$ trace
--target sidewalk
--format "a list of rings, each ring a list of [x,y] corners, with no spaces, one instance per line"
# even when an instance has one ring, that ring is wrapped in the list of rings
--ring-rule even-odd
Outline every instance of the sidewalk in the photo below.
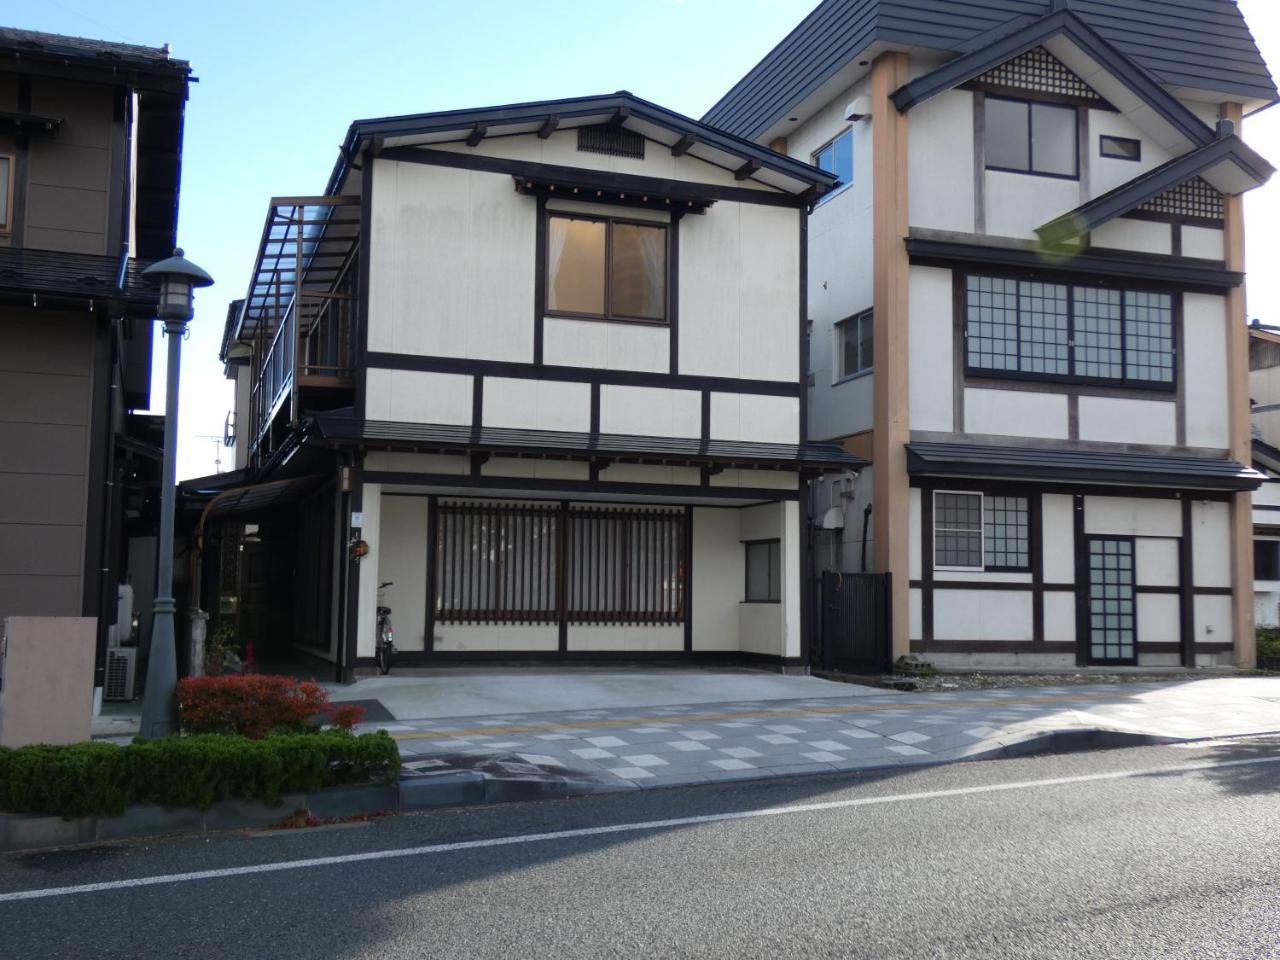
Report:
[[[1062,686],[921,694],[875,691],[859,697],[727,702],[642,708],[598,709],[364,724],[363,729],[385,729],[398,740],[404,761],[403,784],[426,797],[437,783],[444,795],[458,794],[459,785],[484,785],[483,800],[516,799],[936,763],[1030,753],[1048,749],[1087,748],[1196,740],[1280,732],[1280,678],[1262,677],[1096,686]]]

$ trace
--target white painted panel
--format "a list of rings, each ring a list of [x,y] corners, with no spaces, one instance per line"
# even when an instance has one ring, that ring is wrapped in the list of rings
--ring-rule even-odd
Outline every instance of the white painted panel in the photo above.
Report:
[[[1030,584],[1033,576],[1028,572],[997,571],[991,572],[979,570],[951,570],[943,568],[935,570],[934,578],[936,583],[953,582],[967,582],[976,581],[990,583],[1021,583]]]
[[[965,433],[1057,439],[1066,439],[1068,435],[1068,401],[1065,394],[965,388]]]
[[[369,552],[360,562],[360,575],[358,587],[357,657],[373,657],[375,652],[377,589],[379,578],[381,487],[377,484],[364,484],[362,492],[362,508],[364,523],[358,535],[369,545]]]
[[[987,171],[985,184],[986,230],[989,235],[1036,240],[1035,228],[1080,205],[1080,188],[1077,181],[996,171]]]
[[[1191,510],[1193,582],[1195,586],[1222,587],[1231,586],[1231,548],[1230,505],[1225,502],[1193,501]]]
[[[588,463],[571,461],[540,460],[512,457],[492,457],[481,465],[481,475],[562,480],[585,481],[589,479],[590,472]]]
[[[1031,640],[1033,631],[1032,614],[1032,593],[1028,590],[1008,591],[990,590],[935,589],[934,598],[935,635],[942,640]]]
[[[799,441],[799,402],[798,398],[742,394],[711,393],[710,436],[715,439],[755,442],[794,443]]]
[[[668,466],[641,464],[616,463],[600,471],[599,477],[602,481],[615,482],[659,484],[679,484],[698,485],[701,480],[701,472],[699,467]]]
[[[1223,231],[1217,228],[1182,225],[1182,254],[1187,257],[1207,259],[1218,261],[1224,261],[1224,238]]]
[[[974,134],[973,93],[962,90],[951,90],[912,108],[908,154],[909,190],[909,222],[911,226],[965,233],[974,233]]]
[[[1184,298],[1184,374],[1186,394],[1186,439],[1188,446],[1226,449],[1229,445],[1229,378],[1227,364],[1227,315],[1225,298],[1215,295],[1185,293]]]
[[[739,510],[739,541],[747,541],[777,539],[782,536],[781,504],[777,503],[767,503]]]
[[[952,270],[912,265],[909,274],[909,338],[910,366],[909,389],[910,429],[945,432],[954,431],[953,396],[953,295]],[[972,211],[972,196],[968,202]]]
[[[484,405],[483,418],[485,426],[587,432],[590,427],[590,405],[591,389],[589,384],[517,378],[494,378],[485,379],[483,399]]]
[[[704,508],[693,511],[692,560],[692,629],[694,650],[734,651],[739,649],[739,605],[742,599],[745,580],[745,556],[740,540],[738,510]]]
[[[743,603],[738,606],[739,622],[740,648],[743,652],[757,653],[772,656],[782,656],[784,651],[783,638],[783,605],[779,603]]]
[[[684,649],[684,630],[682,625],[670,626],[579,626],[569,625],[567,633],[567,646],[570,651],[676,652]]]
[[[831,440],[870,430],[873,426],[874,404],[874,374],[869,373],[833,384],[816,377],[814,386],[809,390],[809,437],[816,440]],[[822,370],[815,359],[814,369]]]
[[[483,625],[463,624],[437,624],[435,628],[435,650],[458,652],[473,652],[496,651],[502,652],[553,651],[558,649],[558,626]]]
[[[1085,533],[1092,535],[1138,536],[1155,537],[1181,537],[1181,506],[1179,501],[1171,499],[1151,499],[1090,496],[1085,498]]]
[[[1196,643],[1234,643],[1232,627],[1232,598],[1228,596],[1196,596],[1194,602],[1194,614]]]
[[[583,320],[547,316],[544,320],[544,362],[548,364],[593,368],[668,373],[670,365],[669,343],[670,329],[663,325]]]
[[[1089,140],[1086,155],[1090,157],[1090,185],[1092,197],[1096,197],[1124,184],[1171,159],[1169,152],[1149,137],[1128,118],[1121,114],[1106,110],[1089,110]],[[1142,158],[1138,161],[1101,157],[1099,140],[1102,134],[1140,140]]]
[[[1071,495],[1057,494],[1043,494],[1042,499],[1043,541],[1044,560],[1043,564],[1044,580],[1048,583],[1073,583],[1075,579],[1073,501]]]
[[[681,373],[737,377],[740,342],[740,291],[737,280],[741,264],[740,204],[720,201],[704,216],[686,217],[680,229],[680,299],[679,348]]]
[[[1136,584],[1140,586],[1177,586],[1179,582],[1179,549],[1180,539],[1140,537],[1135,541],[1136,563]]]
[[[464,455],[454,455],[420,454],[396,452],[371,451],[366,455],[365,469],[371,471],[394,471],[412,473],[447,474],[465,474],[469,472],[469,459]]]
[[[909,553],[909,576],[913,581],[922,578],[922,552],[923,546],[921,489],[913,487],[909,492],[909,529],[908,533]]]
[[[796,381],[799,376],[800,301],[799,236],[800,213],[792,208],[743,203],[740,213],[740,260],[738,265],[740,325],[739,354],[736,375],[748,379]],[[690,322],[697,323],[697,317],[687,317],[682,310],[680,317],[681,331]],[[697,259],[689,259],[691,270],[702,271]],[[685,225],[697,217],[682,220],[682,252]],[[702,372],[690,366],[687,372]],[[719,203],[707,215],[713,215]],[[682,267],[681,281],[686,275]]]
[[[802,518],[799,503],[795,501],[787,501],[780,504],[783,521],[783,535],[781,565],[782,590],[784,622],[783,655],[790,658],[800,657],[801,651],[801,613],[803,605],[807,602],[802,576],[800,541],[801,523],[807,523],[807,517]]]
[[[1137,619],[1137,638],[1139,643],[1177,643],[1180,637],[1180,602],[1177,594],[1138,594],[1136,599]]]
[[[646,436],[675,437],[699,437],[701,433],[701,395],[696,391],[614,385],[604,385],[601,389],[600,428],[602,432]]]
[[[385,589],[383,603],[391,608],[397,650],[420,651],[424,649],[425,625],[428,504],[425,496],[382,495],[381,501],[378,573],[379,582],[391,581],[392,585]]]
[[[467,375],[370,368],[367,372],[366,414],[368,418],[405,422],[451,424],[470,424],[472,415],[472,377]]]
[[[922,625],[923,621],[922,602],[922,590],[915,588],[909,590],[909,639],[916,641],[923,639]]]
[[[1170,255],[1172,251],[1172,226],[1167,223],[1131,219],[1122,217],[1111,221],[1092,231],[1090,241],[1093,247],[1153,254]]]
[[[1083,440],[1123,443],[1137,443],[1173,446],[1177,443],[1176,420],[1176,406],[1171,397],[1169,401],[1083,396],[1079,400],[1079,438]]]
[[[1076,641],[1075,622],[1075,606],[1076,598],[1074,592],[1050,591],[1044,594],[1044,638],[1047,642],[1072,643]]]
[[[728,468],[712,476],[710,482],[711,486],[753,488],[775,490],[794,490],[798,488],[798,479],[796,474],[782,471]]]

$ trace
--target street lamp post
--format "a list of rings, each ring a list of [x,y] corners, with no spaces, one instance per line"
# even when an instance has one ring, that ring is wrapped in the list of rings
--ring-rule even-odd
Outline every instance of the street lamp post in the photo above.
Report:
[[[214,283],[207,272],[184,258],[182,249],[175,249],[174,256],[147,267],[141,275],[161,288],[157,316],[163,322],[168,341],[164,446],[161,485],[161,507],[156,588],[153,620],[140,732],[143,737],[160,737],[172,733],[174,726],[174,698],[177,680],[176,636],[174,620],[175,606],[172,585],[180,358],[181,344],[187,325],[193,315],[193,289]]]

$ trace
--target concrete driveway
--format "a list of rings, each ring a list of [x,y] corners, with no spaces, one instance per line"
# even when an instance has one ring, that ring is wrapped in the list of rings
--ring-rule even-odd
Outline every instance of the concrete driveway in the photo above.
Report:
[[[399,721],[534,713],[584,709],[624,709],[750,701],[799,700],[821,698],[844,699],[884,695],[889,691],[804,676],[788,676],[761,670],[735,669],[579,667],[568,666],[553,668],[448,668],[408,675],[367,676],[350,685],[329,685],[333,702],[376,700],[385,708],[391,718],[369,715],[369,721],[392,719]]]

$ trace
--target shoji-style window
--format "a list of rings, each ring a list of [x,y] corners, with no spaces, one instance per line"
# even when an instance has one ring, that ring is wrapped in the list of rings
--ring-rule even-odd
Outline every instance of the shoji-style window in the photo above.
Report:
[[[1060,379],[1171,390],[1175,387],[1175,350],[1173,300],[1171,294],[1044,282],[1039,280],[970,275],[965,278],[965,332],[967,369],[972,373],[1033,379]]]
[[[667,321],[668,285],[668,229],[665,224],[580,215],[549,214],[546,223],[546,309],[551,315],[658,323]]]
[[[941,569],[1000,571],[1026,571],[1030,569],[1031,541],[1029,501],[1027,497],[986,494],[979,492],[957,492],[937,491],[934,495],[934,565]]]
[[[436,618],[439,622],[535,624],[560,622],[611,624],[678,624],[685,620],[686,528],[684,511],[513,505],[485,503],[440,504],[435,548]]]

